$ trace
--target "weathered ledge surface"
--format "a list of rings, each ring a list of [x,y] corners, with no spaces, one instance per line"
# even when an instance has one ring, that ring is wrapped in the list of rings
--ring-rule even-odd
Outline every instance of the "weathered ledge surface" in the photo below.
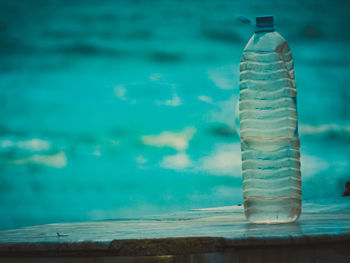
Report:
[[[245,220],[242,207],[238,206],[193,210],[188,212],[162,216],[156,216],[139,219],[130,219],[80,223],[64,223],[27,227],[19,229],[0,231],[0,262],[286,262],[350,262],[350,197],[325,202],[313,203],[304,203],[302,216],[296,224],[258,225],[250,224]]]

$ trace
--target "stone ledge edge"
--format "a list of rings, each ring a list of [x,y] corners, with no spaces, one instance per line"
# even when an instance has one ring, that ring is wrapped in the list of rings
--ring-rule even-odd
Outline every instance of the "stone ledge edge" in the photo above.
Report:
[[[0,243],[0,257],[63,257],[70,256],[75,257],[92,256],[149,256],[178,255],[198,253],[206,253],[223,252],[238,249],[262,247],[289,246],[311,246],[325,244],[345,243],[350,245],[350,233],[338,235],[331,235],[275,237],[268,238],[264,237],[231,238],[215,237],[179,237],[165,238],[143,239],[129,239],[113,240],[109,242],[86,241],[78,242],[39,242],[5,243]]]

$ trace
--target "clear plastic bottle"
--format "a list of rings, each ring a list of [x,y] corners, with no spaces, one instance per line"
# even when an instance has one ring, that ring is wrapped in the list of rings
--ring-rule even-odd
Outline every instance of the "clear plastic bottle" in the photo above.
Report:
[[[274,28],[272,16],[256,17],[255,33],[249,41],[243,52],[240,65],[240,92],[239,109],[242,162],[243,192],[245,213],[248,220],[254,223],[283,223],[296,221],[301,212],[301,184],[300,159],[296,102],[296,92],[293,61],[289,47],[285,40]]]

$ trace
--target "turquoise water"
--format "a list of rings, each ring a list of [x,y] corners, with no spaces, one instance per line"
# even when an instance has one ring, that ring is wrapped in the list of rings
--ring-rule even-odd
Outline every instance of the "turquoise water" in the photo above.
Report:
[[[280,1],[247,1],[243,3],[230,1],[73,1],[1,1],[0,32],[0,228],[4,229],[36,224],[134,217],[198,208],[242,204],[240,144],[236,129],[235,110],[239,92],[238,85],[239,63],[242,50],[253,33],[251,28],[235,20],[236,13],[253,17],[260,14],[275,14],[278,31],[288,40],[294,57],[297,87],[303,187],[303,198],[311,200],[341,196],[345,181],[350,179],[350,107],[348,102],[350,97],[350,38],[349,27],[350,1],[295,1],[291,3]]]

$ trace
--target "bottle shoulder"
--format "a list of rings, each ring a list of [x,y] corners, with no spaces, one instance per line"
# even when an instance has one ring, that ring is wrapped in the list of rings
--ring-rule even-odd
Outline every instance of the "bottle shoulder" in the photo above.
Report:
[[[248,42],[245,48],[244,47],[244,52],[287,52],[289,51],[289,47],[285,39],[276,31],[271,31],[273,32],[259,32],[254,34]]]

